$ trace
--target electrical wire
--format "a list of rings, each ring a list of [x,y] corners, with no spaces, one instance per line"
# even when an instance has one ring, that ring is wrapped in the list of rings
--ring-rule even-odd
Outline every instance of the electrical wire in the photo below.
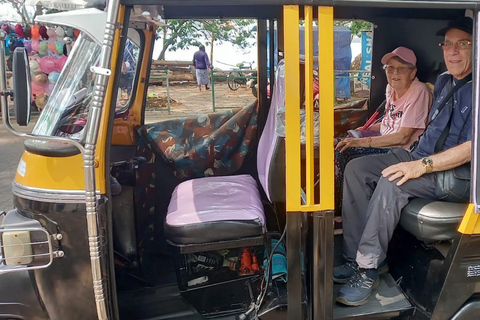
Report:
[[[268,272],[268,278],[267,282],[263,288],[263,285],[267,277],[263,277],[262,281],[261,286],[263,289],[260,293],[255,304],[255,317],[258,318],[258,312],[262,304],[264,299],[270,283],[273,279],[272,280],[273,276],[270,267],[273,256],[277,248],[282,242],[285,237],[287,228],[287,225],[286,225],[281,236],[276,244],[273,248],[267,260],[266,272]]]

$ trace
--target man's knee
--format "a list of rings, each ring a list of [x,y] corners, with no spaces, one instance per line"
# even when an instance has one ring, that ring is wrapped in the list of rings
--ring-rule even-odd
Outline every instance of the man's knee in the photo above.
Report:
[[[351,175],[356,175],[358,171],[359,172],[365,172],[368,167],[368,156],[364,157],[361,157],[353,159],[346,164],[344,176],[347,178]]]

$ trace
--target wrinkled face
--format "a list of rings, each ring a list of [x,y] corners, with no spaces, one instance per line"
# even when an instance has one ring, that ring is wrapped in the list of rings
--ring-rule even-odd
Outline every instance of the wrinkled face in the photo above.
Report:
[[[400,62],[397,58],[393,57],[387,61],[385,68],[388,84],[396,91],[404,91],[408,89],[412,82],[415,78],[417,69],[412,67],[412,65]]]
[[[448,71],[458,80],[462,79],[466,76],[472,72],[472,46],[462,47],[458,45],[458,41],[466,41],[464,40],[472,41],[472,35],[463,31],[456,29],[450,29],[445,36],[445,43],[452,44],[449,46],[444,46],[443,48],[444,58]]]

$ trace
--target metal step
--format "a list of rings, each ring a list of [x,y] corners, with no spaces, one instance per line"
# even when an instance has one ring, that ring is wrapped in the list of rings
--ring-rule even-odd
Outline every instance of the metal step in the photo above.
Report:
[[[413,310],[413,307],[394,280],[390,274],[385,274],[380,276],[381,282],[370,299],[368,303],[362,306],[355,307],[347,306],[337,303],[334,304],[333,311],[333,318],[345,320],[350,319],[388,319]],[[334,284],[334,295],[337,296],[343,284]]]

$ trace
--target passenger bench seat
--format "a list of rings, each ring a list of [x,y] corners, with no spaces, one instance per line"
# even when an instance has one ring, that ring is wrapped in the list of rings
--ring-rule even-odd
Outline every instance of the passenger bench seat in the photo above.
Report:
[[[437,241],[449,240],[454,238],[457,232],[458,227],[467,209],[468,203],[455,203],[418,198],[413,198],[409,202],[402,211],[400,222],[400,226],[412,234],[420,240],[428,242]]]

